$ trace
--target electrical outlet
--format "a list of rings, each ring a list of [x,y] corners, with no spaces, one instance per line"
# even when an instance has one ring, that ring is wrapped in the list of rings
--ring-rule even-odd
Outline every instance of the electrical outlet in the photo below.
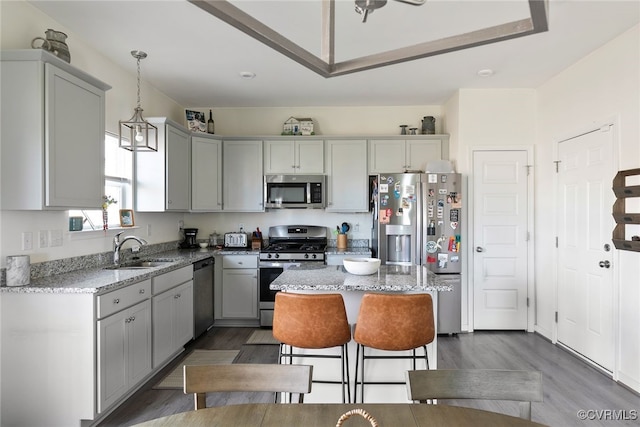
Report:
[[[32,250],[33,248],[33,233],[31,232],[22,232],[22,250]]]
[[[44,248],[48,247],[48,231],[46,230],[40,230],[38,234],[39,242],[39,248]]]
[[[147,236],[151,236],[151,232],[152,228],[151,229],[151,224],[147,224]]]
[[[179,220],[178,223],[178,225],[179,229],[183,229],[184,227],[184,222],[183,220]]]
[[[357,222],[354,226],[354,232],[359,232],[359,230],[360,224],[358,223]]]
[[[59,230],[50,230],[50,234],[49,238],[51,247],[58,247],[63,245],[62,234],[62,230],[58,229]]]
[[[239,223],[238,226],[239,231],[242,232],[244,231],[244,225],[243,223]]]

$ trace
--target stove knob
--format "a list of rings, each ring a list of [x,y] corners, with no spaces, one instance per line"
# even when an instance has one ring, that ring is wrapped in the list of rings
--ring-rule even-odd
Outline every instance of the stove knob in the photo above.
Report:
[[[272,254],[268,253],[270,254],[267,254],[267,258],[270,259],[272,258]]]
[[[317,254],[312,254],[312,258],[315,259],[317,258]]]
[[[307,259],[309,258],[309,254],[304,254],[304,258]]]
[[[274,255],[276,259],[280,257],[280,255],[278,254],[276,254]]]

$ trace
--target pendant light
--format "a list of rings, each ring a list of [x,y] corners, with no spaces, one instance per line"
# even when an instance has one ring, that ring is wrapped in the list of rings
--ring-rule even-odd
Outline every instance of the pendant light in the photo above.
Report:
[[[119,146],[130,151],[157,151],[158,143],[158,134],[157,127],[145,120],[142,115],[142,110],[140,100],[140,60],[148,57],[144,51],[131,51],[131,55],[137,59],[137,106],[132,117],[126,121],[119,121]]]

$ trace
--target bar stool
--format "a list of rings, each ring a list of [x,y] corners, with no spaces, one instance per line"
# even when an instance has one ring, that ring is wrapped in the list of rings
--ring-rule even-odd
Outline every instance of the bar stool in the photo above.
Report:
[[[316,380],[312,382],[319,383],[342,384],[342,403],[348,403],[351,399],[349,380],[349,370],[347,345],[351,338],[351,332],[342,295],[338,294],[299,294],[287,292],[278,292],[275,297],[273,324],[273,337],[281,342],[280,346],[279,363],[288,358],[291,365],[294,357],[308,358],[339,358],[341,362],[341,381]],[[293,353],[293,347],[305,349],[324,349],[341,346],[340,355]],[[285,345],[289,346],[289,352],[285,353]],[[345,388],[347,393],[347,400],[345,400]]]
[[[365,359],[413,359],[413,370],[416,370],[417,348],[422,347],[427,370],[429,366],[426,345],[434,341],[435,335],[435,329],[432,297],[428,294],[392,294],[366,293],[362,299],[353,337],[357,344],[356,357],[356,365],[354,391],[354,404],[357,400],[359,364],[360,359],[362,366],[360,374],[361,394],[361,403],[364,403],[364,384],[405,384],[405,382],[368,382],[364,381]],[[365,355],[365,347],[379,350],[392,351],[403,351],[412,350],[412,355]]]

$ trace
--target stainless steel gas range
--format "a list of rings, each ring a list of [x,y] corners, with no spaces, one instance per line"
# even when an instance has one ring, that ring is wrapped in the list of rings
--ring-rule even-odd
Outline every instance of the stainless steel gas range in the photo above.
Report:
[[[269,228],[268,237],[268,246],[260,251],[259,263],[260,291],[259,307],[260,311],[260,326],[267,327],[272,327],[273,311],[276,291],[269,290],[270,284],[285,270],[303,263],[324,263],[327,243],[327,227],[308,225],[280,225]]]

